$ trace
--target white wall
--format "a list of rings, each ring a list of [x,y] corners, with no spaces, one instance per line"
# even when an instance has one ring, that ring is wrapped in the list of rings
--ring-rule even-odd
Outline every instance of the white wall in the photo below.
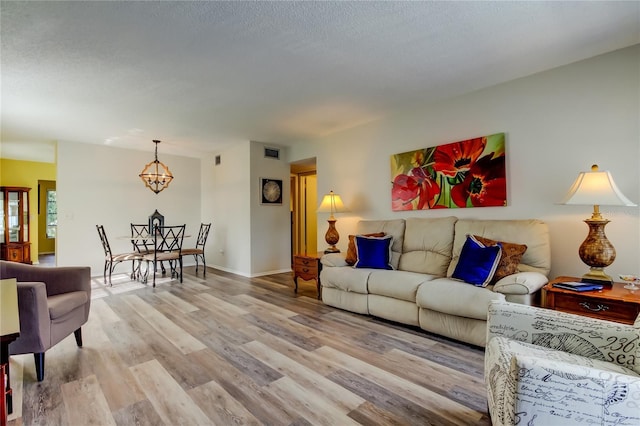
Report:
[[[338,216],[337,227],[341,235],[339,247],[346,251],[347,234],[353,232],[358,219],[455,216],[482,219],[538,218],[548,222],[551,231],[552,276],[564,274],[581,275],[589,269],[579,259],[577,249],[587,234],[587,226],[581,221],[590,217],[592,207],[557,205],[580,171],[588,171],[593,162],[610,171],[623,193],[634,202],[640,202],[639,160],[640,156],[639,107],[640,83],[640,46],[629,48],[438,103],[328,137],[313,144],[296,144],[290,150],[290,159],[294,161],[315,156],[317,161],[319,195],[334,189],[351,208],[352,213]],[[404,212],[391,212],[390,156],[396,153],[448,143],[499,132],[506,132],[508,191],[508,206],[482,208]],[[612,222],[606,228],[607,236],[617,249],[617,259],[606,271],[611,275],[640,272],[640,208],[601,206],[601,213]],[[319,225],[318,242],[323,244],[326,227]],[[326,217],[319,215],[319,223],[325,223]]]
[[[289,165],[285,158],[286,150],[281,147],[281,159],[277,160],[264,157],[264,143],[248,142],[234,144],[202,161],[202,216],[213,223],[206,249],[207,264],[212,267],[245,276],[255,276],[290,271],[290,261]],[[283,180],[283,205],[260,205],[261,197],[260,178],[274,178]],[[221,164],[216,166],[214,160],[216,155],[220,155]],[[278,145],[268,144],[272,149]]]
[[[291,227],[290,204],[290,167],[286,160],[286,150],[280,147],[280,159],[264,158],[264,147],[277,148],[279,147],[271,144],[267,145],[257,142],[251,142],[251,175],[249,196],[251,208],[251,272],[252,276],[291,271]],[[261,205],[261,178],[281,179],[283,184],[282,195],[282,205]]]
[[[251,255],[250,251],[251,239],[250,218],[250,177],[249,166],[250,146],[248,142],[234,144],[222,151],[214,154],[209,158],[202,160],[202,190],[203,220],[212,223],[205,254],[208,266],[247,276],[251,270]],[[214,162],[215,155],[220,155],[221,163],[216,166]]]
[[[130,223],[148,223],[148,217],[156,209],[165,216],[165,224],[170,225],[186,224],[186,232],[192,236],[184,240],[184,247],[195,245],[201,217],[200,194],[200,159],[162,154],[162,144],[159,148],[159,159],[168,166],[174,177],[169,187],[157,195],[144,186],[138,175],[146,164],[153,160],[153,153],[115,148],[92,144],[59,142],[57,172],[58,219],[56,258],[58,266],[79,265],[91,266],[93,275],[102,275],[104,254],[96,229],[96,224],[104,224],[113,252],[131,252],[131,241],[116,237],[130,235]],[[120,265],[115,272],[127,271],[130,266]],[[192,264],[191,259],[185,258],[185,264]]]

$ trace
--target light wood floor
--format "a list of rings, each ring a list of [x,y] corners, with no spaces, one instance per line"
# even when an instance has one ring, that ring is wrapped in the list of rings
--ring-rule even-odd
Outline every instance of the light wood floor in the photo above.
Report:
[[[250,279],[210,269],[205,280],[191,268],[186,268],[184,283],[164,279],[155,289],[126,281],[123,274],[109,290],[96,281],[89,322],[83,327],[84,348],[77,348],[72,335],[46,353],[45,381],[37,383],[32,355],[11,357],[14,412],[7,425],[232,425],[253,424],[284,425],[412,424],[421,425],[489,425],[483,381],[483,350],[400,325],[335,309],[316,300],[315,283],[300,281],[300,294],[294,295],[290,273]]]

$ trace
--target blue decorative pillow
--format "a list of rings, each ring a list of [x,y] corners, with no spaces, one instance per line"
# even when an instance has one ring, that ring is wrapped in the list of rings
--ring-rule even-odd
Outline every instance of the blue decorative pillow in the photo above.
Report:
[[[502,249],[500,245],[486,247],[472,236],[467,234],[467,238],[462,248],[458,262],[454,271],[452,277],[477,286],[485,287],[491,282],[499,263],[502,253]]]
[[[392,265],[390,264],[391,258],[392,235],[387,235],[383,237],[367,237],[360,235],[356,235],[355,242],[357,257],[358,261],[354,264],[354,268],[393,269]]]

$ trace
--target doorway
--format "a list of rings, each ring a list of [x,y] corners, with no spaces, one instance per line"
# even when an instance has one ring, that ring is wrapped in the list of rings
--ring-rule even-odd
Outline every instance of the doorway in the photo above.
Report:
[[[43,262],[49,265],[55,264],[55,253],[57,229],[57,203],[56,182],[47,180],[38,180],[38,256],[43,258]]]
[[[315,255],[317,252],[317,218],[316,211],[318,206],[317,195],[317,180],[316,163],[315,158],[291,164],[291,213],[292,256],[295,254],[311,254]]]

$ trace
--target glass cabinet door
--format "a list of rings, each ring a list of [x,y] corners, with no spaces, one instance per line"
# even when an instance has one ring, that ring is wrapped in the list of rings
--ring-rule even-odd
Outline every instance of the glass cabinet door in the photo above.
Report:
[[[1,207],[0,212],[0,224],[2,224],[2,226],[0,230],[0,242],[3,243],[5,242],[5,219],[4,198],[4,192],[0,192],[0,203]]]
[[[22,197],[22,214],[23,234],[21,240],[22,242],[29,241],[29,207],[28,192],[21,192],[20,194]]]
[[[19,198],[20,194],[18,192],[10,191],[8,194],[8,218],[9,238],[9,242],[20,242],[20,219],[21,213],[19,209]]]

